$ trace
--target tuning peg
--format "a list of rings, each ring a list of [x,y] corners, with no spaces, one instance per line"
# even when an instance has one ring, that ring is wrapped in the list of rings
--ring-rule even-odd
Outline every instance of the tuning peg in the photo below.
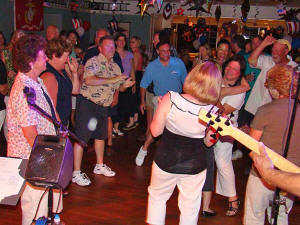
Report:
[[[230,124],[229,120],[230,122],[230,118],[229,118],[223,123],[227,126],[231,125]]]
[[[215,140],[217,139],[217,133],[215,133],[213,134],[209,135]]]
[[[213,105],[206,115],[206,117],[211,118],[211,113],[214,107],[214,105]]]
[[[206,128],[207,129],[212,125],[214,125],[214,122],[211,120],[207,123]]]
[[[218,127],[216,131],[216,133],[223,131],[224,130],[220,127]]]
[[[229,126],[230,124],[230,122],[229,122],[232,117],[234,117],[234,115],[232,112],[229,117],[224,123],[225,125]]]
[[[220,122],[221,121],[220,118],[223,112],[224,111],[220,111],[219,110],[218,115],[215,119],[216,122]]]
[[[215,133],[211,134],[213,135],[209,135],[214,139],[217,140],[219,134],[218,133],[224,130],[220,127],[218,127],[216,131],[215,132]]]

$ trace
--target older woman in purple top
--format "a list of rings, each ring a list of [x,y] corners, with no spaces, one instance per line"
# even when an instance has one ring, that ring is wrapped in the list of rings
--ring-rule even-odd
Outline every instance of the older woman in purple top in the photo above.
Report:
[[[132,78],[134,80],[135,80],[135,76],[133,64],[133,54],[125,49],[126,45],[126,35],[122,33],[118,33],[116,36],[115,40],[116,46],[116,51],[119,55],[121,59],[124,72],[125,75]],[[131,108],[130,101],[130,97],[132,93],[132,92],[131,88],[123,93],[120,93],[119,98],[119,102],[118,106],[119,116],[126,118],[130,117],[129,116],[129,112],[127,111]],[[118,129],[119,123],[119,121],[118,121],[114,123],[114,128],[113,130],[115,134],[119,135],[123,135],[123,133]]]

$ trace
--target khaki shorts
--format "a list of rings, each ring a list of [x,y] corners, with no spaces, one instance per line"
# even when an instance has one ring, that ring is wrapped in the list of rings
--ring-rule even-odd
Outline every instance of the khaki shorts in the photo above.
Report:
[[[147,107],[154,108],[153,100],[154,96],[154,94],[150,92],[146,91],[146,102],[145,102]]]

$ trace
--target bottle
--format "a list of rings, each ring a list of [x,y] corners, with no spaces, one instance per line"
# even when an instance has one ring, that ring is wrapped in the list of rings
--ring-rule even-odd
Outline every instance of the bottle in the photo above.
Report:
[[[53,222],[54,225],[65,225],[65,223],[60,220],[60,218],[59,214],[55,214]]]

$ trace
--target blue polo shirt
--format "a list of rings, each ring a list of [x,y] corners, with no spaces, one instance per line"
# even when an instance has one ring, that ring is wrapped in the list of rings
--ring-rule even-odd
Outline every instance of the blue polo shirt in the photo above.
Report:
[[[153,82],[154,88],[154,94],[157,96],[161,96],[165,95],[168,91],[172,91],[180,93],[182,92],[182,86],[185,80],[187,73],[184,63],[178,58],[174,57],[170,57],[169,65],[163,66],[158,58],[152,62],[147,66],[139,87],[146,88]]]

